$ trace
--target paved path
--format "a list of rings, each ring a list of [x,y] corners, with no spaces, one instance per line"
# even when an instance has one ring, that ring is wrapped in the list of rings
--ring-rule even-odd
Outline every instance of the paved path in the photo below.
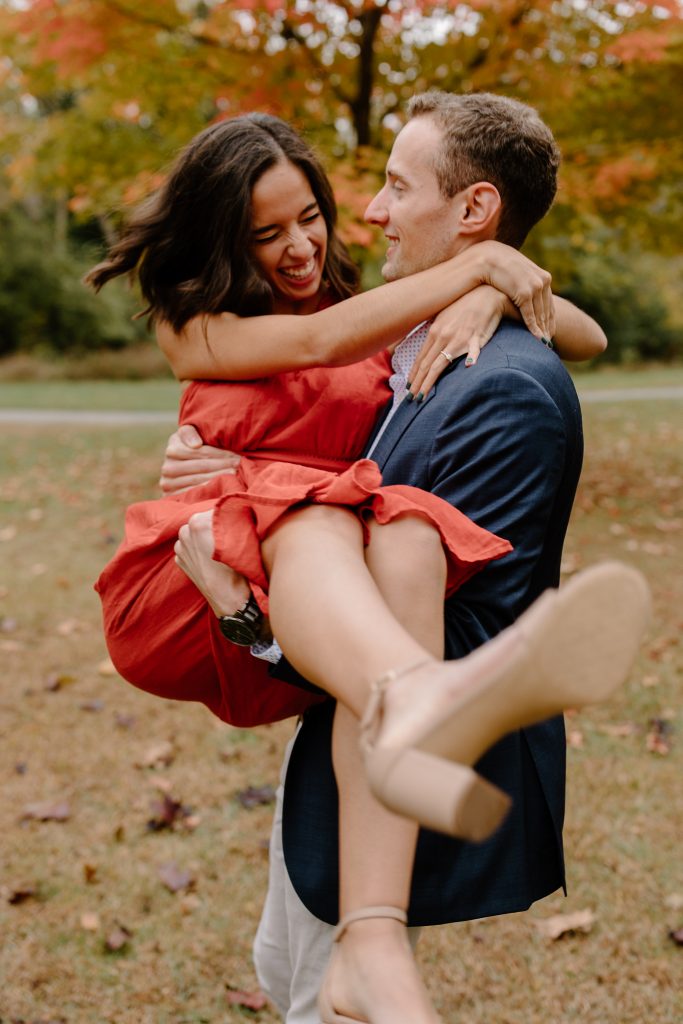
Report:
[[[174,426],[177,421],[177,414],[173,412],[49,410],[13,409],[0,409],[0,423],[36,425],[54,425],[115,426],[156,425]],[[579,394],[582,404],[639,401],[683,400],[683,385],[669,387],[646,387],[622,389],[579,389]]]

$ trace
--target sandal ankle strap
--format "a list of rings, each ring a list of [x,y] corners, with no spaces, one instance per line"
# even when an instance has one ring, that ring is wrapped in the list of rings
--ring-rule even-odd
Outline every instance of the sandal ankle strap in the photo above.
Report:
[[[380,727],[383,714],[385,695],[388,686],[400,678],[430,663],[434,659],[424,658],[399,669],[391,669],[385,673],[371,684],[369,696],[360,723],[360,744],[363,751],[367,754],[373,748],[375,736]]]
[[[368,919],[376,919],[387,918],[396,920],[403,924],[407,924],[407,915],[406,911],[397,907],[389,906],[371,906],[353,911],[343,917],[337,925],[333,934],[333,942],[339,942],[349,925],[359,920]]]

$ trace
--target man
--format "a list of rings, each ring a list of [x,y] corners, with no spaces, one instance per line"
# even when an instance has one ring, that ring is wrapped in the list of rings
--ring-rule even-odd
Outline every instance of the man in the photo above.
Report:
[[[472,368],[459,358],[422,399],[397,402],[369,449],[387,484],[412,484],[443,497],[482,526],[510,540],[515,551],[476,576],[445,603],[446,658],[461,657],[508,625],[547,587],[558,585],[561,550],[580,470],[582,451],[580,411],[574,389],[558,358],[517,324],[504,323]],[[531,109],[511,100],[484,94],[461,97],[430,92],[411,101],[407,126],[398,135],[388,163],[386,183],[367,209],[367,220],[382,227],[389,242],[383,276],[392,281],[441,261],[490,237],[520,247],[529,229],[545,214],[554,197],[559,156],[551,134]],[[565,742],[561,718],[506,737],[479,762],[478,771],[513,796],[513,811],[494,837],[476,846],[424,831],[419,838],[409,920],[414,925],[443,923],[521,910],[564,884],[562,829],[564,802]],[[278,822],[274,830],[269,893],[254,952],[259,978],[290,1024],[317,1024],[315,1001],[330,950],[332,927],[338,916],[337,800],[330,758],[331,701],[308,712],[293,747],[284,792],[282,838]],[[427,333],[418,328],[395,350],[393,384],[403,396],[408,373]],[[291,680],[291,670],[281,664],[274,673]]]

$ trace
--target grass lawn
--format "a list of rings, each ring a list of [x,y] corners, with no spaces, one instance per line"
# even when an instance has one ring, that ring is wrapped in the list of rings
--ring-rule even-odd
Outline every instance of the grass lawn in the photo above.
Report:
[[[177,409],[180,386],[175,380],[169,378],[134,381],[108,380],[3,380],[0,375],[0,409],[24,408],[29,409],[152,411],[173,411]],[[665,367],[655,366],[635,369],[607,368],[591,371],[575,369],[574,377],[579,390],[683,386],[683,366]]]
[[[248,785],[274,784],[291,722],[248,732],[224,726],[200,706],[162,701],[135,690],[108,672],[92,581],[115,548],[126,504],[154,493],[166,430],[4,426],[0,501],[0,778],[2,790],[0,805],[0,1021],[77,1024],[226,1024],[251,1018],[272,1024],[277,1018],[268,1008],[255,1013],[227,1005],[226,988],[256,989],[249,951],[265,887],[270,808],[244,809],[235,794]],[[587,460],[566,549],[566,574],[610,556],[627,560],[645,571],[653,587],[656,615],[641,656],[625,690],[607,706],[569,716],[567,835],[569,897],[554,895],[524,914],[428,930],[419,946],[422,968],[445,1024],[681,1024],[683,952],[668,935],[683,924],[683,873],[681,869],[681,780],[683,773],[680,634],[683,623],[683,418],[680,403],[659,401],[586,407]],[[551,942],[538,928],[539,920],[584,909],[596,915],[591,928]],[[172,829],[150,830],[147,826],[164,791],[192,812]],[[64,821],[40,821],[23,817],[28,804],[68,802]],[[193,885],[173,894],[160,880],[159,868],[170,863],[192,874]],[[168,743],[165,757],[146,765],[159,743]],[[118,952],[105,949],[116,937],[127,940]]]

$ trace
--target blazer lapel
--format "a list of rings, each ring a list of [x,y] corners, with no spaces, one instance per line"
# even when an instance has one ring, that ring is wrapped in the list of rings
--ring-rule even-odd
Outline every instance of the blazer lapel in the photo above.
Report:
[[[394,414],[371,457],[373,461],[377,463],[381,470],[404,433],[433,397],[436,389],[432,388],[430,394],[421,402],[414,401],[409,403],[405,398]]]

